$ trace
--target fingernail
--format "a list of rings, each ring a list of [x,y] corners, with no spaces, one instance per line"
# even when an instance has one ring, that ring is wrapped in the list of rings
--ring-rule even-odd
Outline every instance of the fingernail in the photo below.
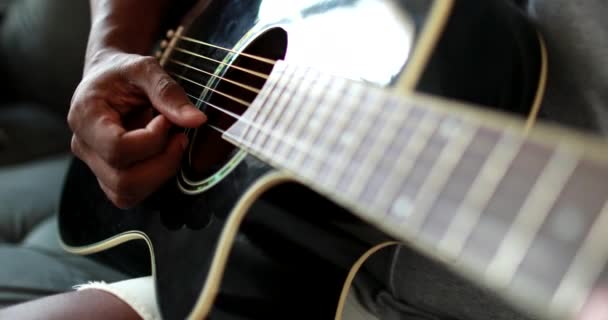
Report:
[[[184,104],[186,105],[182,105],[179,109],[181,113],[187,116],[194,116],[199,114],[203,112],[194,106],[190,104]]]
[[[207,121],[207,118],[205,114],[199,109],[189,104],[187,104],[182,106],[179,110],[180,110],[182,116],[191,119],[195,119],[201,122],[201,123]]]

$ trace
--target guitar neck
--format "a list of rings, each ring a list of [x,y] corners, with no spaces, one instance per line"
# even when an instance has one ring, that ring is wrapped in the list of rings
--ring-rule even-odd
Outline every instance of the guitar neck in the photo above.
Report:
[[[604,143],[562,129],[542,128],[523,136],[524,123],[519,119],[416,94],[405,97],[383,89],[321,73],[314,70],[278,62],[261,92],[240,120],[224,134],[225,138],[275,167],[289,172],[305,184],[344,206],[378,228],[440,260],[482,284],[502,293],[508,299],[554,318],[571,318],[583,305],[591,291],[607,281],[608,241],[608,148]]]

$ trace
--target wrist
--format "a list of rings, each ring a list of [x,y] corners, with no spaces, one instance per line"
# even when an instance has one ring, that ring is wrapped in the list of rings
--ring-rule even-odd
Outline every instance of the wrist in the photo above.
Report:
[[[84,73],[85,75],[91,70],[95,68],[95,66],[103,64],[108,61],[114,59],[117,55],[124,54],[128,54],[121,49],[113,46],[97,46],[94,48],[88,49],[85,59],[84,68]]]
[[[143,2],[138,0],[91,0],[91,26],[87,48],[85,66],[89,61],[94,62],[108,53],[126,53],[144,55],[150,54],[154,43],[160,35],[160,27],[170,0],[147,0]]]

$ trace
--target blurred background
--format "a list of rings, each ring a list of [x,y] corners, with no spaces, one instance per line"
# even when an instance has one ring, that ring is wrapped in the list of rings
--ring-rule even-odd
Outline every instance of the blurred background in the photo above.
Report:
[[[0,167],[40,158],[68,151],[70,135],[65,120],[72,93],[80,79],[89,25],[89,16],[88,1],[78,0],[46,1],[36,0],[0,0],[0,73],[2,77],[0,88]]]

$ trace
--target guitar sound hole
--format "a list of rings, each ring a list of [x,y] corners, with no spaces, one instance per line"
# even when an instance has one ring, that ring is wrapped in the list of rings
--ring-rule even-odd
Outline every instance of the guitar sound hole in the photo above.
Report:
[[[229,97],[237,98],[250,104],[257,94],[230,81],[259,89],[264,85],[266,79],[242,70],[250,70],[258,73],[269,74],[273,66],[267,63],[241,55],[230,61],[230,53],[224,50],[219,50],[223,52],[224,58],[215,59],[228,62],[230,66],[221,65],[216,69],[215,74],[229,80],[223,80],[216,77],[209,77],[207,86],[211,87],[217,92],[209,91],[198,98],[209,103],[197,102],[208,117],[208,123],[222,130],[226,130],[237,121],[234,117],[211,106],[216,106],[240,116],[248,107]],[[239,150],[231,144],[222,139],[221,133],[207,125],[203,125],[202,127],[190,133],[191,146],[189,154],[186,158],[181,171],[187,183],[192,184],[191,188],[203,191],[206,188],[199,186],[206,180],[217,180],[235,164],[230,162],[237,156]],[[283,29],[274,28],[264,32],[251,41],[242,52],[274,60],[284,59],[287,46],[287,34]]]

